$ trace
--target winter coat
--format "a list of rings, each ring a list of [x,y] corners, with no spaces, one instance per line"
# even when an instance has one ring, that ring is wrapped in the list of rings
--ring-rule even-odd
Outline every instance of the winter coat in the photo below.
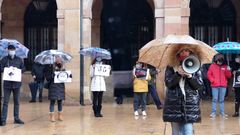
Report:
[[[166,96],[163,111],[163,120],[166,122],[192,123],[201,121],[200,110],[200,97],[198,91],[202,86],[202,84],[196,76],[194,75],[190,78],[183,77],[176,72],[174,71],[173,67],[168,66],[166,69],[165,74],[165,84],[167,88]],[[184,87],[185,95],[182,91],[179,83],[181,79],[185,79]]]
[[[25,70],[24,64],[22,59],[16,56],[13,59],[9,56],[5,56],[7,57],[2,58],[1,63],[0,61],[1,72],[3,72],[5,67],[9,67],[12,66],[22,70],[23,73]],[[22,82],[6,81],[3,82],[3,87],[9,89],[17,89],[21,87]]]
[[[106,91],[106,87],[105,80],[104,76],[94,75],[95,65],[95,64],[94,64],[90,66],[90,70],[91,84],[91,91]],[[101,64],[103,63],[99,63],[97,62],[96,64]]]
[[[45,80],[44,75],[44,70],[45,66],[41,64],[37,63],[34,63],[33,68],[32,66],[32,71],[31,72],[32,76],[36,76],[35,81],[40,82],[44,82],[44,78]]]
[[[211,86],[214,87],[227,87],[227,78],[230,78],[231,76],[231,71],[227,69],[227,65],[219,65],[215,63],[213,63],[212,65],[211,63],[211,67],[210,65],[207,75],[208,73],[208,78],[211,83]]]
[[[134,92],[148,92],[148,81],[151,80],[151,75],[150,77],[149,69],[146,71],[148,72],[147,75],[146,79],[147,78],[146,80],[137,78],[134,73],[135,73],[135,69],[134,67],[133,72],[134,79],[133,84]]]
[[[66,70],[63,68],[59,68],[55,66],[49,65],[49,67],[44,70],[46,79],[50,84],[49,83],[48,95],[48,99],[51,100],[65,100],[65,84],[63,83],[54,83],[54,76],[55,76],[54,72],[57,71],[62,71]]]

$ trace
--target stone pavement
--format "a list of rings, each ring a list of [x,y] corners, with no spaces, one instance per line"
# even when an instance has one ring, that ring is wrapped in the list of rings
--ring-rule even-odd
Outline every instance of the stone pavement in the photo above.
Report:
[[[140,116],[136,119],[133,115],[133,107],[131,101],[133,99],[129,99],[130,102],[126,102],[122,105],[118,105],[114,103],[108,102],[103,103],[103,118],[95,118],[92,112],[91,105],[81,106],[77,106],[77,104],[66,104],[63,106],[64,114],[64,121],[50,122],[48,119],[48,114],[49,102],[45,99],[43,103],[28,103],[28,101],[21,101],[20,108],[20,114],[22,119],[26,123],[23,125],[19,125],[13,124],[13,105],[11,101],[9,108],[8,116],[7,125],[3,127],[0,127],[0,134],[3,135],[164,135],[164,130],[166,125],[166,135],[171,135],[171,130],[170,123],[164,123],[162,120],[162,110],[157,110],[154,105],[147,105],[147,117]],[[224,119],[218,116],[214,119],[210,119],[209,116],[211,108],[211,101],[204,101],[202,104],[202,122],[194,125],[195,129],[195,135],[240,135],[240,118],[234,118],[230,116],[228,119]],[[232,116],[233,110],[233,101],[226,101],[226,113]],[[57,106],[55,106],[56,111]]]

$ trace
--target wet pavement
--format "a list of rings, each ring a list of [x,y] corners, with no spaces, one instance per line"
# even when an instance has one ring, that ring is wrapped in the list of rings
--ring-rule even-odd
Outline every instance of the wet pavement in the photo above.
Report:
[[[38,102],[34,103],[28,103],[28,101],[21,101],[20,108],[20,113],[21,119],[26,123],[23,125],[13,124],[13,105],[11,101],[9,108],[7,123],[7,125],[3,127],[0,127],[0,134],[3,135],[164,135],[164,131],[166,131],[166,135],[171,135],[171,130],[170,123],[164,123],[162,120],[162,110],[157,110],[154,105],[147,105],[147,112],[148,116],[144,117],[140,115],[139,117],[134,117],[133,112],[133,107],[131,101],[120,105],[113,103],[104,103],[102,112],[104,117],[100,118],[97,118],[93,116],[92,108],[91,105],[81,106],[77,106],[77,104],[66,104],[63,106],[64,114],[64,121],[51,122],[48,120],[49,104],[47,100],[41,103]],[[240,135],[240,118],[234,118],[230,116],[233,114],[234,105],[233,101],[226,101],[225,108],[226,112],[229,116],[227,120],[218,116],[214,119],[211,119],[209,116],[211,109],[211,101],[203,101],[201,106],[202,110],[202,122],[200,123],[194,124],[194,129],[195,135]],[[55,106],[55,110],[58,108]]]

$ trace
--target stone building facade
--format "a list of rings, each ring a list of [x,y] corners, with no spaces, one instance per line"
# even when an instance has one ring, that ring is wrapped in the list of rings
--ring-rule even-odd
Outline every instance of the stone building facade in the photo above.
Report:
[[[100,33],[101,13],[103,5],[102,0],[55,0],[57,7],[56,11],[57,27],[57,49],[70,53],[73,57],[72,61],[66,65],[68,69],[72,71],[73,75],[73,83],[65,85],[68,95],[77,99],[79,98],[80,84],[80,57],[79,53],[81,36],[82,36],[82,42],[83,47],[96,46],[100,46],[100,40],[101,36]],[[168,34],[189,34],[190,0],[147,0],[148,4],[151,6],[154,17],[154,38],[160,38]],[[25,36],[24,29],[24,18],[26,9],[33,0],[0,0],[0,4],[1,10],[0,14],[1,28],[0,34],[2,38],[7,38],[16,39],[22,43],[24,43]],[[89,85],[90,79],[88,74],[89,72],[89,67],[91,59],[87,57],[84,57],[84,98],[87,102],[90,98]],[[27,84],[31,79],[30,72],[25,72],[23,78],[23,94],[28,96],[28,88]],[[236,10],[236,40],[240,41],[240,15],[239,10]],[[164,96],[162,74],[159,74],[157,84],[161,98]],[[239,0],[230,0],[236,9],[240,8],[240,4]],[[82,3],[83,10],[80,9]],[[81,14],[81,10],[83,16],[80,18]],[[82,27],[81,25],[81,21],[82,19]],[[81,34],[82,29],[82,35]]]

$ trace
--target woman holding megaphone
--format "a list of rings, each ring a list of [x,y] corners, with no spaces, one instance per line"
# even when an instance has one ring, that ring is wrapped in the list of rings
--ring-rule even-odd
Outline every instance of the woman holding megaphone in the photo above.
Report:
[[[181,134],[186,135],[192,135],[193,133],[193,123],[198,122],[199,122],[201,118],[200,113],[200,96],[198,90],[200,90],[202,86],[202,84],[198,77],[197,77],[195,73],[187,73],[187,72],[183,70],[182,64],[185,59],[193,53],[189,48],[185,47],[185,48],[178,49],[180,50],[175,57],[178,63],[176,66],[167,66],[165,73],[165,84],[167,89],[164,107],[163,110],[163,120],[166,122],[171,122],[172,131],[172,135],[177,135]]]

